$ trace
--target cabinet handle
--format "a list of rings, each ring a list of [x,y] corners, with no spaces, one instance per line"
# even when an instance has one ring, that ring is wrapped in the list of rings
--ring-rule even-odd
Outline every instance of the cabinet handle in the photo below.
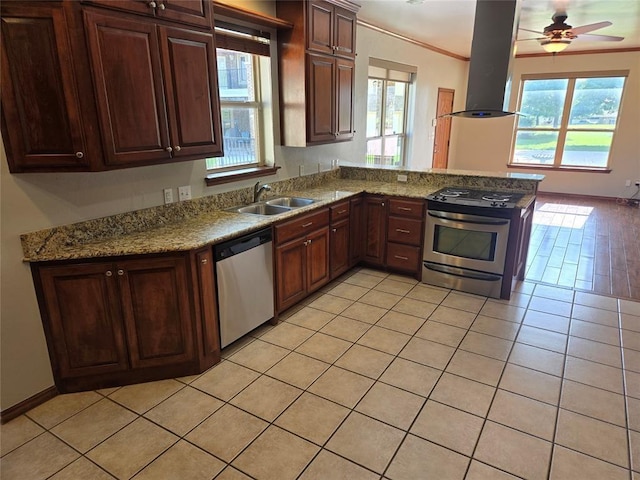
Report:
[[[118,268],[117,273],[119,276],[123,276],[124,274],[124,270],[120,269],[119,270]]]
[[[156,8],[157,5],[155,1],[150,1],[148,4],[149,7],[152,8]]]
[[[112,271],[108,270],[108,272],[107,270],[105,274],[107,277],[111,277],[112,275]]]
[[[75,153],[75,156],[80,159],[82,159],[84,157],[84,153],[80,151],[79,151]]]
[[[347,210],[341,210],[336,213],[338,214],[342,214],[347,212]]]
[[[165,8],[166,8],[164,4],[162,4],[162,3],[158,5],[158,8],[161,10],[165,10]]]
[[[201,258],[201,264],[206,265],[208,263],[208,259],[207,258],[203,258],[202,260]]]
[[[411,212],[412,210],[412,208],[398,206],[397,209],[400,210],[407,211]]]
[[[338,229],[334,228],[332,230],[333,233],[337,232],[337,230]]]
[[[310,238],[308,241],[308,245],[311,245],[312,241]]]
[[[168,152],[172,152],[173,151],[172,147],[169,146],[164,149]]]
[[[410,234],[411,232],[409,230],[401,229],[396,229],[396,232],[401,233]]]
[[[178,152],[181,150],[181,147],[178,145],[174,147],[175,151]]]
[[[313,224],[313,222],[309,222],[309,223],[304,224],[303,223],[302,228],[306,228],[312,226]]]
[[[408,257],[401,256],[397,255],[394,255],[394,258],[402,260],[408,260]]]
[[[381,206],[384,207],[385,205],[384,201],[383,203],[382,201]]]
[[[305,240],[303,243],[305,247],[306,246],[308,245],[308,241]]]

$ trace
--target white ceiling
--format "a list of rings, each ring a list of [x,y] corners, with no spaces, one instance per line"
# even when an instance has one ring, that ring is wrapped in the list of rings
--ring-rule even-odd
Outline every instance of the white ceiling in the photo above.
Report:
[[[425,0],[421,3],[410,4],[405,0],[355,0],[361,7],[358,13],[359,19],[376,26],[464,57],[469,57],[472,37],[476,0]],[[602,50],[624,48],[640,48],[640,0],[522,0],[519,27],[541,32],[548,25],[552,23],[551,17],[555,11],[564,9],[569,17],[565,22],[574,27],[609,20],[613,25],[591,32],[595,34],[626,37],[623,41],[611,42],[589,40],[587,36],[579,37],[566,49],[566,53],[587,50]],[[544,53],[538,41],[517,41],[517,54]],[[519,30],[517,40],[537,38],[536,34]]]

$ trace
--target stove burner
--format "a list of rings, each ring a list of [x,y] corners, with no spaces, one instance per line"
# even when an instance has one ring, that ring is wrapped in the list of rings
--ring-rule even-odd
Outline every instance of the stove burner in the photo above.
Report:
[[[493,202],[506,202],[510,200],[511,199],[511,195],[502,194],[496,193],[492,193],[494,194],[490,194],[482,196],[482,200]]]
[[[446,189],[448,190],[439,193],[439,195],[446,197],[455,197],[464,196],[469,194],[469,190],[464,190]]]

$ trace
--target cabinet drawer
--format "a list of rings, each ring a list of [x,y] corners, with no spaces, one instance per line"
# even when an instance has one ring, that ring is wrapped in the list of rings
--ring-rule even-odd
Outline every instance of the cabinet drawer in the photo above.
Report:
[[[423,224],[421,220],[417,220],[405,218],[390,216],[388,220],[387,240],[391,242],[397,242],[416,246],[420,246],[421,235],[423,227]]]
[[[350,209],[349,208],[349,201],[345,201],[331,206],[330,208],[331,214],[331,222],[334,223],[344,219],[349,218]]]
[[[419,201],[415,201],[400,199],[393,199],[393,198],[389,200],[389,215],[397,215],[415,218],[422,219],[424,214],[424,202]]]
[[[419,264],[420,248],[416,246],[403,245],[389,242],[387,245],[387,254],[386,263],[388,267],[400,269],[413,272],[417,271]]]
[[[329,221],[329,208],[323,208],[321,210],[304,215],[275,226],[275,240],[277,244],[282,243],[297,237],[303,236],[323,226],[328,225]]]

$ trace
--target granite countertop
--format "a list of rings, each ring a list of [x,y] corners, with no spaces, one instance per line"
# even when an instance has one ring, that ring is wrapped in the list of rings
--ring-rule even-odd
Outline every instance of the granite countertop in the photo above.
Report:
[[[267,216],[226,211],[224,208],[244,202],[240,201],[225,205],[202,198],[196,211],[173,219],[163,207],[155,207],[140,215],[135,212],[21,235],[25,261],[32,262],[81,259],[146,254],[188,251],[224,241],[332,203],[338,200],[349,198],[363,192],[385,195],[410,197],[423,199],[427,195],[441,188],[441,184],[408,183],[338,178],[334,175],[317,185],[293,185],[292,189],[277,188],[262,200],[282,196],[297,196],[317,199],[315,203],[277,215]],[[518,207],[525,208],[535,199],[535,194],[529,193],[519,202]],[[157,217],[163,215],[168,217],[159,222]],[[247,197],[243,192],[244,197],[225,196],[240,199]]]

